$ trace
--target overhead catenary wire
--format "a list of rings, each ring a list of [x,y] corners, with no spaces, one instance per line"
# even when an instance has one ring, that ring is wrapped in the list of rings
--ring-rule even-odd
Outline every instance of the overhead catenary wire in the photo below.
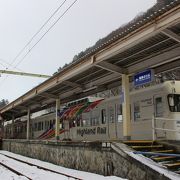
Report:
[[[72,1],[74,2],[72,3],[71,4],[61,15],[47,30],[40,38],[29,50],[19,61],[15,66],[16,67],[21,63],[32,50],[33,48],[34,50],[34,48],[45,36],[58,22],[62,17],[63,19],[63,17],[72,7],[78,0],[74,0],[76,1]]]
[[[30,39],[25,45],[18,53],[15,57],[11,62],[12,63],[8,63],[9,65],[9,67],[6,67],[6,69],[9,69],[10,66],[12,66],[12,65],[24,51],[28,46],[41,31],[48,23],[60,9],[65,3],[67,0],[64,0],[52,14],[43,24],[38,30]],[[6,77],[1,81],[1,85],[8,77],[8,75],[6,75]],[[19,70],[23,72],[23,71],[18,68],[14,66],[14,68]]]
[[[41,37],[29,50],[20,60],[14,67],[17,68],[17,67],[25,58],[32,50],[44,37],[58,22],[59,20],[63,18],[63,17],[72,7],[78,0],[74,0],[76,1],[72,1],[74,2],[70,4],[70,5],[61,15],[47,30]],[[8,74],[1,83],[0,85],[2,85],[3,81],[4,83],[7,78],[8,78]],[[11,63],[11,64],[14,63],[16,57],[17,60],[17,55]],[[67,0],[64,0],[62,4],[61,3],[61,8],[62,6],[66,1]],[[40,29],[42,30],[41,28],[42,28],[46,25],[42,25]],[[27,47],[30,43],[27,45],[28,44],[24,45]],[[47,25],[47,20],[44,24],[46,23]],[[30,42],[31,41],[32,43],[32,40],[28,41]],[[21,52],[22,53],[24,50],[22,52],[20,51],[18,54]],[[36,34],[37,35],[40,31]],[[55,14],[55,13],[56,12],[52,13]],[[25,49],[24,46],[23,49]]]
[[[1,65],[5,68],[7,69],[7,65],[6,67],[3,63],[0,62],[0,66]]]
[[[0,64],[1,65],[6,69],[10,68],[6,66],[2,63],[1,62],[2,62],[5,62],[3,63],[10,65],[8,66],[13,66],[11,64],[2,59],[0,59],[0,62],[1,60]],[[4,81],[5,83],[5,81],[8,77],[8,75],[6,75],[6,77],[2,80],[0,85],[4,84],[3,83]],[[22,70],[18,68],[15,67],[15,69],[16,69],[22,72]]]
[[[8,66],[11,66],[13,68],[17,69],[17,70],[22,71],[24,71],[18,68],[15,67],[12,65],[9,62],[5,61],[6,60],[0,59],[0,61],[1,61],[0,63],[6,69],[10,68]],[[3,62],[2,64],[1,62]],[[6,64],[5,66],[4,64]],[[5,63],[3,64],[3,63]]]
[[[64,0],[52,14],[43,24],[38,30],[30,39],[25,45],[18,53],[15,57],[11,62],[10,64],[9,62],[9,67],[6,67],[6,69],[9,69],[10,65],[11,67],[12,65],[17,59],[24,51],[33,40],[41,31],[48,23],[53,17],[60,9],[65,3],[67,0]],[[0,85],[2,85],[8,77],[8,75],[6,75],[6,77],[2,80]],[[14,66],[14,68],[19,70],[23,72],[23,71],[17,68],[17,64],[15,68]]]
[[[42,30],[54,16],[66,2],[68,0],[64,0],[52,14],[43,24],[38,30],[30,39],[25,45],[18,53],[15,57],[10,64],[13,64],[16,60],[23,52],[34,39]]]

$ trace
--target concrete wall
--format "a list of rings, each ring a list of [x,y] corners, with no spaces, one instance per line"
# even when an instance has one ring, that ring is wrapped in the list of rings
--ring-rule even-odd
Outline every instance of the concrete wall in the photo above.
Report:
[[[87,171],[99,174],[106,175],[113,175],[129,179],[138,180],[152,180],[156,179],[160,180],[169,179],[153,170],[130,157],[122,150],[119,154],[114,151],[111,147],[107,147],[108,144],[104,144],[106,147],[102,147],[102,143],[98,142],[93,142],[89,143],[85,142],[76,143],[72,142],[58,142],[38,141],[16,140],[3,140],[2,148],[5,150],[20,154],[26,156],[38,159],[49,162],[69,168],[77,169],[78,170]]]

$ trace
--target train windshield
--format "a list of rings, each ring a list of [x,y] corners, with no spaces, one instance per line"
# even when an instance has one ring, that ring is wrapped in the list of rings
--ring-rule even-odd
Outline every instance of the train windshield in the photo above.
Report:
[[[171,112],[180,112],[180,94],[169,94],[168,97],[168,101],[169,107]]]

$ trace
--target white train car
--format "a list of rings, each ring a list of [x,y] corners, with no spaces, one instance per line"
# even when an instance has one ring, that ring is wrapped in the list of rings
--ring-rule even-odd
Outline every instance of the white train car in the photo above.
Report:
[[[157,139],[176,140],[180,140],[180,81],[166,81],[166,82],[143,88],[131,91],[130,94],[131,127],[131,138],[134,139],[148,140],[153,139],[153,136],[152,122],[154,122],[155,131],[154,136]],[[95,108],[88,112],[84,112],[76,118],[72,119],[62,119],[60,123],[60,128],[64,131],[59,135],[60,139],[83,140],[114,140],[123,139],[123,122],[122,105],[120,102],[120,95],[108,98],[106,98],[98,104]],[[55,122],[55,113],[52,113],[41,116],[32,119],[32,125],[33,129],[32,136],[35,140],[41,134],[54,126]],[[154,116],[154,121],[152,120]]]
[[[154,117],[155,137],[157,139],[176,140],[180,140],[180,81],[167,81],[167,82],[146,88],[140,89],[135,91],[131,93],[131,121],[132,139],[153,139],[152,123],[153,117]]]
[[[163,83],[133,91],[130,93],[130,97],[131,121],[131,139],[152,139],[153,137],[152,120],[154,116],[154,128],[156,128],[154,134],[156,139],[176,140],[180,140],[180,81],[168,81]],[[108,140],[123,139],[123,121],[122,106],[120,103],[120,96],[115,96],[104,100],[95,108],[91,111],[87,113],[83,113],[82,116],[81,127],[77,126],[69,129],[66,125],[67,130],[66,135],[64,133],[61,138],[65,137],[70,139],[83,140]]]

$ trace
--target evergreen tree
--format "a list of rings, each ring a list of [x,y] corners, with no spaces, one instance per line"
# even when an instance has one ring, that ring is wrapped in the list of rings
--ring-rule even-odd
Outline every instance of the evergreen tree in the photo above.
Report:
[[[7,99],[2,99],[0,102],[0,109],[7,105],[9,102]]]

